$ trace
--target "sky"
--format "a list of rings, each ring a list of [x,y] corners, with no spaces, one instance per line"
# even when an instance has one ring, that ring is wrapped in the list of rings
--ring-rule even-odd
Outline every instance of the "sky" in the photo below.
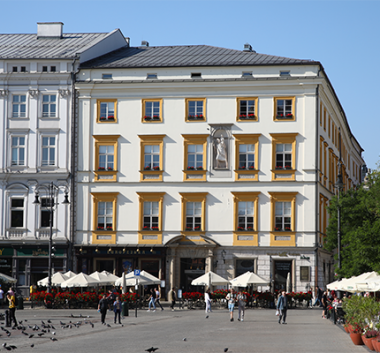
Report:
[[[36,33],[38,22],[64,22],[63,33],[96,32],[109,32],[116,28],[120,29],[124,35],[130,37],[132,46],[139,46],[142,40],[147,40],[151,46],[170,45],[209,45],[242,50],[245,43],[249,43],[259,53],[302,59],[312,59],[321,62],[343,107],[353,134],[364,150],[363,156],[368,168],[376,168],[380,158],[380,118],[372,111],[380,101],[380,19],[380,0],[300,0],[296,1],[278,0],[109,0],[0,0],[1,17],[0,22],[0,33]]]

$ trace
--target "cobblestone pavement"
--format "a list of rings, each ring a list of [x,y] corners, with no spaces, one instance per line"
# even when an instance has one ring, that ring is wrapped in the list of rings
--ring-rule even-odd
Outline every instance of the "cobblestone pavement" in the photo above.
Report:
[[[6,332],[0,331],[0,343],[17,346],[17,352],[68,352],[72,353],[107,352],[116,353],[120,352],[143,353],[150,347],[158,347],[157,353],[216,352],[223,352],[226,347],[232,353],[258,352],[305,353],[347,353],[351,352],[366,353],[367,349],[363,346],[354,346],[349,336],[340,327],[322,318],[320,309],[288,310],[288,325],[278,325],[274,310],[266,309],[247,309],[244,322],[237,321],[237,312],[235,312],[235,321],[230,323],[228,310],[222,309],[209,313],[207,319],[203,310],[177,310],[173,312],[167,308],[163,311],[149,312],[139,309],[137,319],[132,311],[129,316],[122,320],[123,326],[113,324],[113,312],[108,312],[106,321],[111,327],[101,325],[99,313],[95,310],[49,310],[36,308],[16,311],[17,319],[22,321],[27,333],[35,335],[31,338],[18,330],[10,330],[11,336],[7,337]],[[42,321],[47,324],[49,319],[54,328],[39,337],[42,327]],[[28,327],[36,324],[41,328],[38,332]],[[62,328],[61,322],[69,325],[71,320],[71,328]],[[72,324],[82,322],[78,329]],[[0,345],[0,352],[6,349]],[[58,341],[52,341],[53,336]]]

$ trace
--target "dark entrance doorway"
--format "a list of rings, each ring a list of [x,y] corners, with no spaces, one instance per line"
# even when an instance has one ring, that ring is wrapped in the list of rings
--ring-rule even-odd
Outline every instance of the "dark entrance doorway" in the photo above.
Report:
[[[180,287],[183,292],[194,291],[204,293],[204,286],[194,286],[190,283],[195,279],[201,276],[205,273],[205,258],[181,258],[181,270]]]
[[[289,291],[291,292],[292,290],[292,261],[275,261],[274,264],[274,289],[277,290],[287,290],[287,279],[289,273],[290,287]]]

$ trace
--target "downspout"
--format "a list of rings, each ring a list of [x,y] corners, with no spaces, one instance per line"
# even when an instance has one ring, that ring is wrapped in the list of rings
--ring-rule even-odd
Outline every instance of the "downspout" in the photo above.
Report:
[[[316,148],[315,159],[315,211],[316,209],[315,218],[315,276],[314,289],[318,284],[318,251],[319,247],[318,240],[318,216],[319,208],[318,181],[319,177],[318,173],[319,149],[318,147],[319,135],[318,119],[319,115],[319,84],[316,88],[316,104],[315,135],[315,140],[316,140],[315,144]],[[318,77],[321,70],[321,68],[317,74]]]
[[[75,193],[75,164],[76,142],[76,98],[75,83],[76,77],[75,64],[79,57],[80,56],[76,55],[72,62],[71,77],[71,137],[71,146],[70,150],[71,154],[70,181],[71,188],[70,189],[70,198],[71,202],[70,213],[70,237],[68,251],[68,270],[73,270],[73,246],[75,231],[75,227],[74,218],[76,206]]]

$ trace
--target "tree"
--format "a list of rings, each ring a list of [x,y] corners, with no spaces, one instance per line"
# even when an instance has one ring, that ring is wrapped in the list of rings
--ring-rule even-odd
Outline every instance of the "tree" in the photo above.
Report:
[[[336,273],[341,277],[349,277],[358,275],[364,272],[373,271],[380,272],[380,171],[378,170],[369,174],[366,182],[341,194],[339,202],[341,209],[341,269],[336,269]],[[330,202],[328,209],[330,217],[325,247],[327,250],[332,251],[337,248],[337,213],[338,199],[335,195]]]

